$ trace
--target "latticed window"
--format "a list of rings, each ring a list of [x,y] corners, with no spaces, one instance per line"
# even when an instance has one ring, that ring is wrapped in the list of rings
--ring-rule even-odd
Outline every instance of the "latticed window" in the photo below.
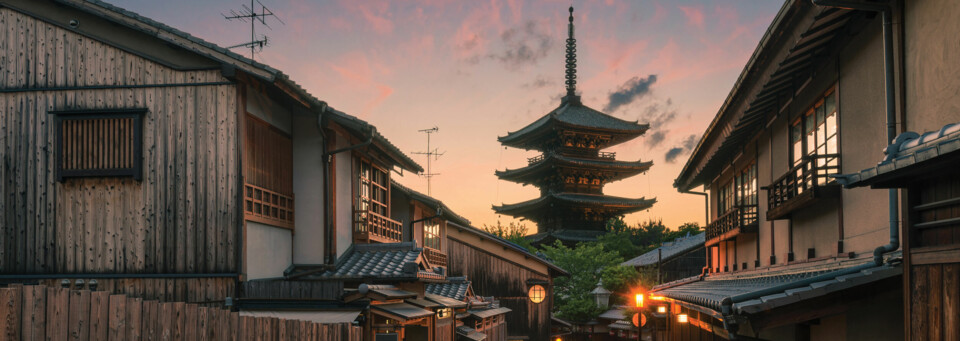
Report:
[[[50,112],[55,115],[56,143],[56,174],[59,180],[71,177],[97,177],[114,176],[121,177],[128,176],[140,181],[142,174],[142,126],[141,119],[146,110],[142,109],[129,110],[69,111]]]
[[[803,157],[814,158],[819,185],[830,180],[824,175],[837,173],[839,164],[838,153],[838,114],[835,91],[830,90],[803,115],[795,120],[791,126],[791,158],[793,166],[799,166],[803,161]]]
[[[440,250],[441,245],[440,230],[440,225],[436,219],[431,219],[426,221],[424,227],[424,244],[425,246],[436,250]]]
[[[358,186],[357,190],[358,200],[357,202],[359,210],[372,212],[384,216],[388,216],[388,210],[389,206],[388,199],[388,193],[389,179],[387,171],[376,166],[366,159],[359,159],[359,163]]]
[[[734,207],[735,203],[735,196],[734,185],[733,181],[727,183],[720,188],[718,199],[718,211],[721,215],[727,212]]]
[[[754,162],[742,170],[736,177],[736,191],[737,189],[736,199],[738,206],[743,208],[743,216],[745,220],[754,220],[757,216],[758,193],[757,178],[757,170],[756,163]]]
[[[244,189],[244,207],[245,219],[278,227],[293,228],[294,222],[293,174],[292,141],[290,136],[266,122],[248,114],[245,121],[243,172],[245,184]]]

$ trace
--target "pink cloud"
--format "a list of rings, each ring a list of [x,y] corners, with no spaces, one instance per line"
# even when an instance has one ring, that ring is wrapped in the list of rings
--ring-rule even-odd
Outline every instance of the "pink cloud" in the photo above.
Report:
[[[364,20],[367,26],[373,31],[379,34],[387,35],[392,33],[394,28],[394,23],[390,18],[391,14],[389,1],[380,0],[370,1],[357,1],[345,0],[340,2],[340,6],[349,12],[355,14],[359,14],[359,18]]]
[[[338,73],[344,82],[343,85],[350,86],[365,92],[373,92],[372,96],[363,96],[369,99],[364,103],[360,113],[361,116],[365,116],[372,112],[376,108],[393,93],[393,89],[389,86],[375,80],[375,78],[388,75],[393,72],[384,65],[371,62],[363,52],[351,52],[342,56],[337,63],[328,63],[329,67]]]
[[[695,27],[700,29],[704,29],[704,14],[702,8],[699,6],[679,6],[679,10],[683,11],[684,15],[687,19],[687,24]]]

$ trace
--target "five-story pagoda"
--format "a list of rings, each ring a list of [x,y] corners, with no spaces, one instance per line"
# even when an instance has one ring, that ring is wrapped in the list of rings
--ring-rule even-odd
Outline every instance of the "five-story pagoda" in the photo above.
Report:
[[[648,129],[648,125],[622,120],[585,106],[576,94],[576,41],[574,37],[573,8],[570,7],[566,53],[566,93],[558,108],[523,128],[498,138],[504,146],[541,151],[541,155],[529,159],[526,167],[495,172],[500,179],[538,187],[541,193],[539,198],[514,204],[507,204],[492,207],[496,212],[536,222],[539,233],[527,237],[535,244],[552,243],[556,238],[569,245],[592,240],[604,232],[606,221],[612,218],[651,207],[656,199],[615,197],[604,195],[602,189],[605,184],[641,173],[649,169],[653,162],[641,162],[617,161],[614,153],[600,151],[640,136]]]

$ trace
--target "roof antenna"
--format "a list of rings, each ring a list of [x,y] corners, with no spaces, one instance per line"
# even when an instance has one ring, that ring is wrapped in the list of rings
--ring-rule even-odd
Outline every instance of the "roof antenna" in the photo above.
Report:
[[[266,7],[258,0],[250,0],[250,6],[242,5],[243,8],[238,11],[230,10],[230,15],[222,14],[226,20],[239,20],[243,22],[250,21],[251,35],[251,41],[227,47],[230,49],[241,47],[250,48],[251,55],[250,56],[251,60],[255,60],[255,54],[258,50],[262,51],[264,47],[269,45],[268,37],[264,35],[258,40],[255,33],[255,25],[258,21],[268,28],[272,29],[265,21],[266,17],[271,16],[284,25],[286,24],[281,20],[270,10]],[[254,4],[260,4],[260,9],[259,14]]]
[[[564,99],[569,102],[571,100],[576,101],[580,100],[576,95],[576,47],[575,30],[573,20],[573,13],[574,9],[572,5],[569,9],[568,38],[566,41],[566,62],[565,81],[567,93]]]
[[[420,175],[427,179],[427,194],[428,196],[432,195],[431,190],[431,178],[441,174],[437,173],[432,173],[431,164],[432,160],[438,159],[441,156],[445,154],[445,152],[440,152],[435,148],[431,150],[430,143],[430,134],[438,132],[438,128],[436,126],[432,128],[419,130],[419,132],[426,133],[427,135],[427,150],[424,152],[412,152],[413,154],[426,155],[427,157],[427,168],[426,173]]]

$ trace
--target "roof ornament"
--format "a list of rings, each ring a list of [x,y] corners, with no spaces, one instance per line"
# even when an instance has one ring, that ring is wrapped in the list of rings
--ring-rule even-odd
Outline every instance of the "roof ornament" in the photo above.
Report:
[[[578,102],[579,98],[576,94],[576,40],[574,34],[573,13],[574,9],[572,5],[569,9],[568,38],[566,41],[566,62],[565,81],[567,93],[563,101],[568,101],[572,100]]]

